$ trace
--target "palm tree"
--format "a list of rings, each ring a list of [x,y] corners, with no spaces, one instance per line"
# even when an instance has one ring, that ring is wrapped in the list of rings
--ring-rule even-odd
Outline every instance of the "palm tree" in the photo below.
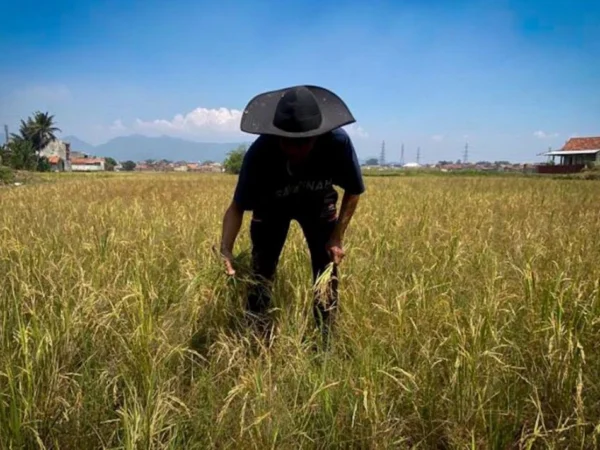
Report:
[[[19,129],[19,134],[12,134],[12,140],[17,146],[26,141],[32,145],[20,147],[24,152],[28,147],[36,157],[36,162],[39,163],[41,151],[51,142],[56,140],[55,133],[62,131],[54,124],[54,116],[47,113],[36,111],[33,117],[28,117],[26,121],[22,119]]]
[[[30,117],[28,120],[27,127],[31,141],[35,149],[39,152],[51,142],[57,139],[54,133],[62,131],[57,127],[55,125],[54,120],[54,116],[46,112],[44,113],[37,111],[34,115],[33,121]]]
[[[26,121],[22,119],[19,129],[19,133],[11,135],[12,141],[30,141],[35,150],[39,152],[51,142],[56,140],[55,133],[61,131],[59,128],[54,126],[54,116],[47,113],[38,112],[35,113],[33,118],[28,117]]]

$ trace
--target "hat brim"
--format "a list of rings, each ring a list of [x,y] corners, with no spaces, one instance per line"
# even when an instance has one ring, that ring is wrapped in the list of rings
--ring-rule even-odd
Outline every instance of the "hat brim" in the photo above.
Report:
[[[241,130],[245,133],[270,135],[293,138],[304,138],[318,136],[356,121],[349,109],[343,100],[334,93],[324,88],[316,86],[304,86],[311,91],[317,102],[322,114],[322,121],[319,128],[303,132],[287,132],[274,126],[273,121],[278,103],[284,93],[291,88],[287,88],[266,92],[252,98],[244,110],[241,121]]]

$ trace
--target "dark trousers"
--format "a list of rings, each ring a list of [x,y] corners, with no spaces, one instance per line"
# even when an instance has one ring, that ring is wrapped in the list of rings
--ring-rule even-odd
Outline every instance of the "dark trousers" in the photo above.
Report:
[[[281,252],[285,243],[292,217],[258,218],[254,217],[250,226],[250,235],[252,243],[252,262],[255,279],[249,293],[247,305],[248,310],[259,319],[266,320],[265,314],[270,305],[271,299],[271,290]],[[310,254],[312,267],[313,285],[332,261],[326,246],[336,224],[335,214],[332,218],[322,218],[315,214],[315,217],[298,217],[294,218],[300,225],[306,240]],[[337,269],[334,265],[329,283],[314,292],[314,304],[313,309],[314,317],[321,331],[326,333],[332,319],[332,314],[337,305],[338,292]]]

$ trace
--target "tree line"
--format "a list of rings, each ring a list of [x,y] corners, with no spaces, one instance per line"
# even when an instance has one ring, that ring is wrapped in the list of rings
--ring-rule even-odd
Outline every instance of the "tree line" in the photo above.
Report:
[[[12,169],[17,170],[39,171],[44,172],[51,170],[51,165],[47,157],[43,156],[41,153],[46,146],[57,140],[56,133],[62,131],[56,124],[54,116],[46,112],[37,111],[25,120],[21,120],[18,133],[11,133],[6,143],[0,145],[0,166],[6,166]],[[105,161],[106,170],[112,171],[118,162],[114,159],[106,156]],[[133,170],[135,167],[135,163],[129,161],[123,164],[125,170]]]
[[[55,124],[54,116],[46,112],[36,111],[33,115],[21,121],[18,133],[12,133],[9,138],[7,143],[0,146],[0,165],[4,165],[16,170],[44,171],[48,171],[52,168],[47,158],[41,156],[40,152],[51,142],[57,139],[55,133],[62,131]]]
[[[40,171],[51,171],[51,165],[48,159],[41,154],[42,150],[52,142],[57,140],[56,133],[63,131],[56,126],[55,117],[47,112],[36,111],[33,115],[21,120],[18,133],[11,133],[7,143],[0,145],[0,166],[7,166],[12,169],[17,170]],[[234,174],[239,174],[247,149],[245,145],[241,145],[228,153],[224,162],[225,171]],[[124,161],[121,168],[126,171],[135,170],[136,164],[132,161]],[[117,163],[113,158],[105,158],[107,170],[113,170]]]
[[[226,157],[223,164],[224,169],[228,173],[235,174],[239,174],[241,169],[244,158],[248,148],[244,145],[240,145],[235,149],[229,152]]]

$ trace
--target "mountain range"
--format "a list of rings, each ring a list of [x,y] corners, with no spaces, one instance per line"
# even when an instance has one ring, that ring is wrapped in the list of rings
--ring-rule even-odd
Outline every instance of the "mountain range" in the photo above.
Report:
[[[118,161],[141,161],[151,159],[158,160],[163,159],[175,161],[201,162],[206,161],[223,162],[228,152],[242,145],[249,145],[249,142],[221,143],[196,142],[167,136],[151,137],[135,134],[134,135],[124,136],[114,138],[105,143],[94,146],[74,136],[61,137],[60,140],[71,143],[71,151],[76,151],[99,157],[111,157]]]

